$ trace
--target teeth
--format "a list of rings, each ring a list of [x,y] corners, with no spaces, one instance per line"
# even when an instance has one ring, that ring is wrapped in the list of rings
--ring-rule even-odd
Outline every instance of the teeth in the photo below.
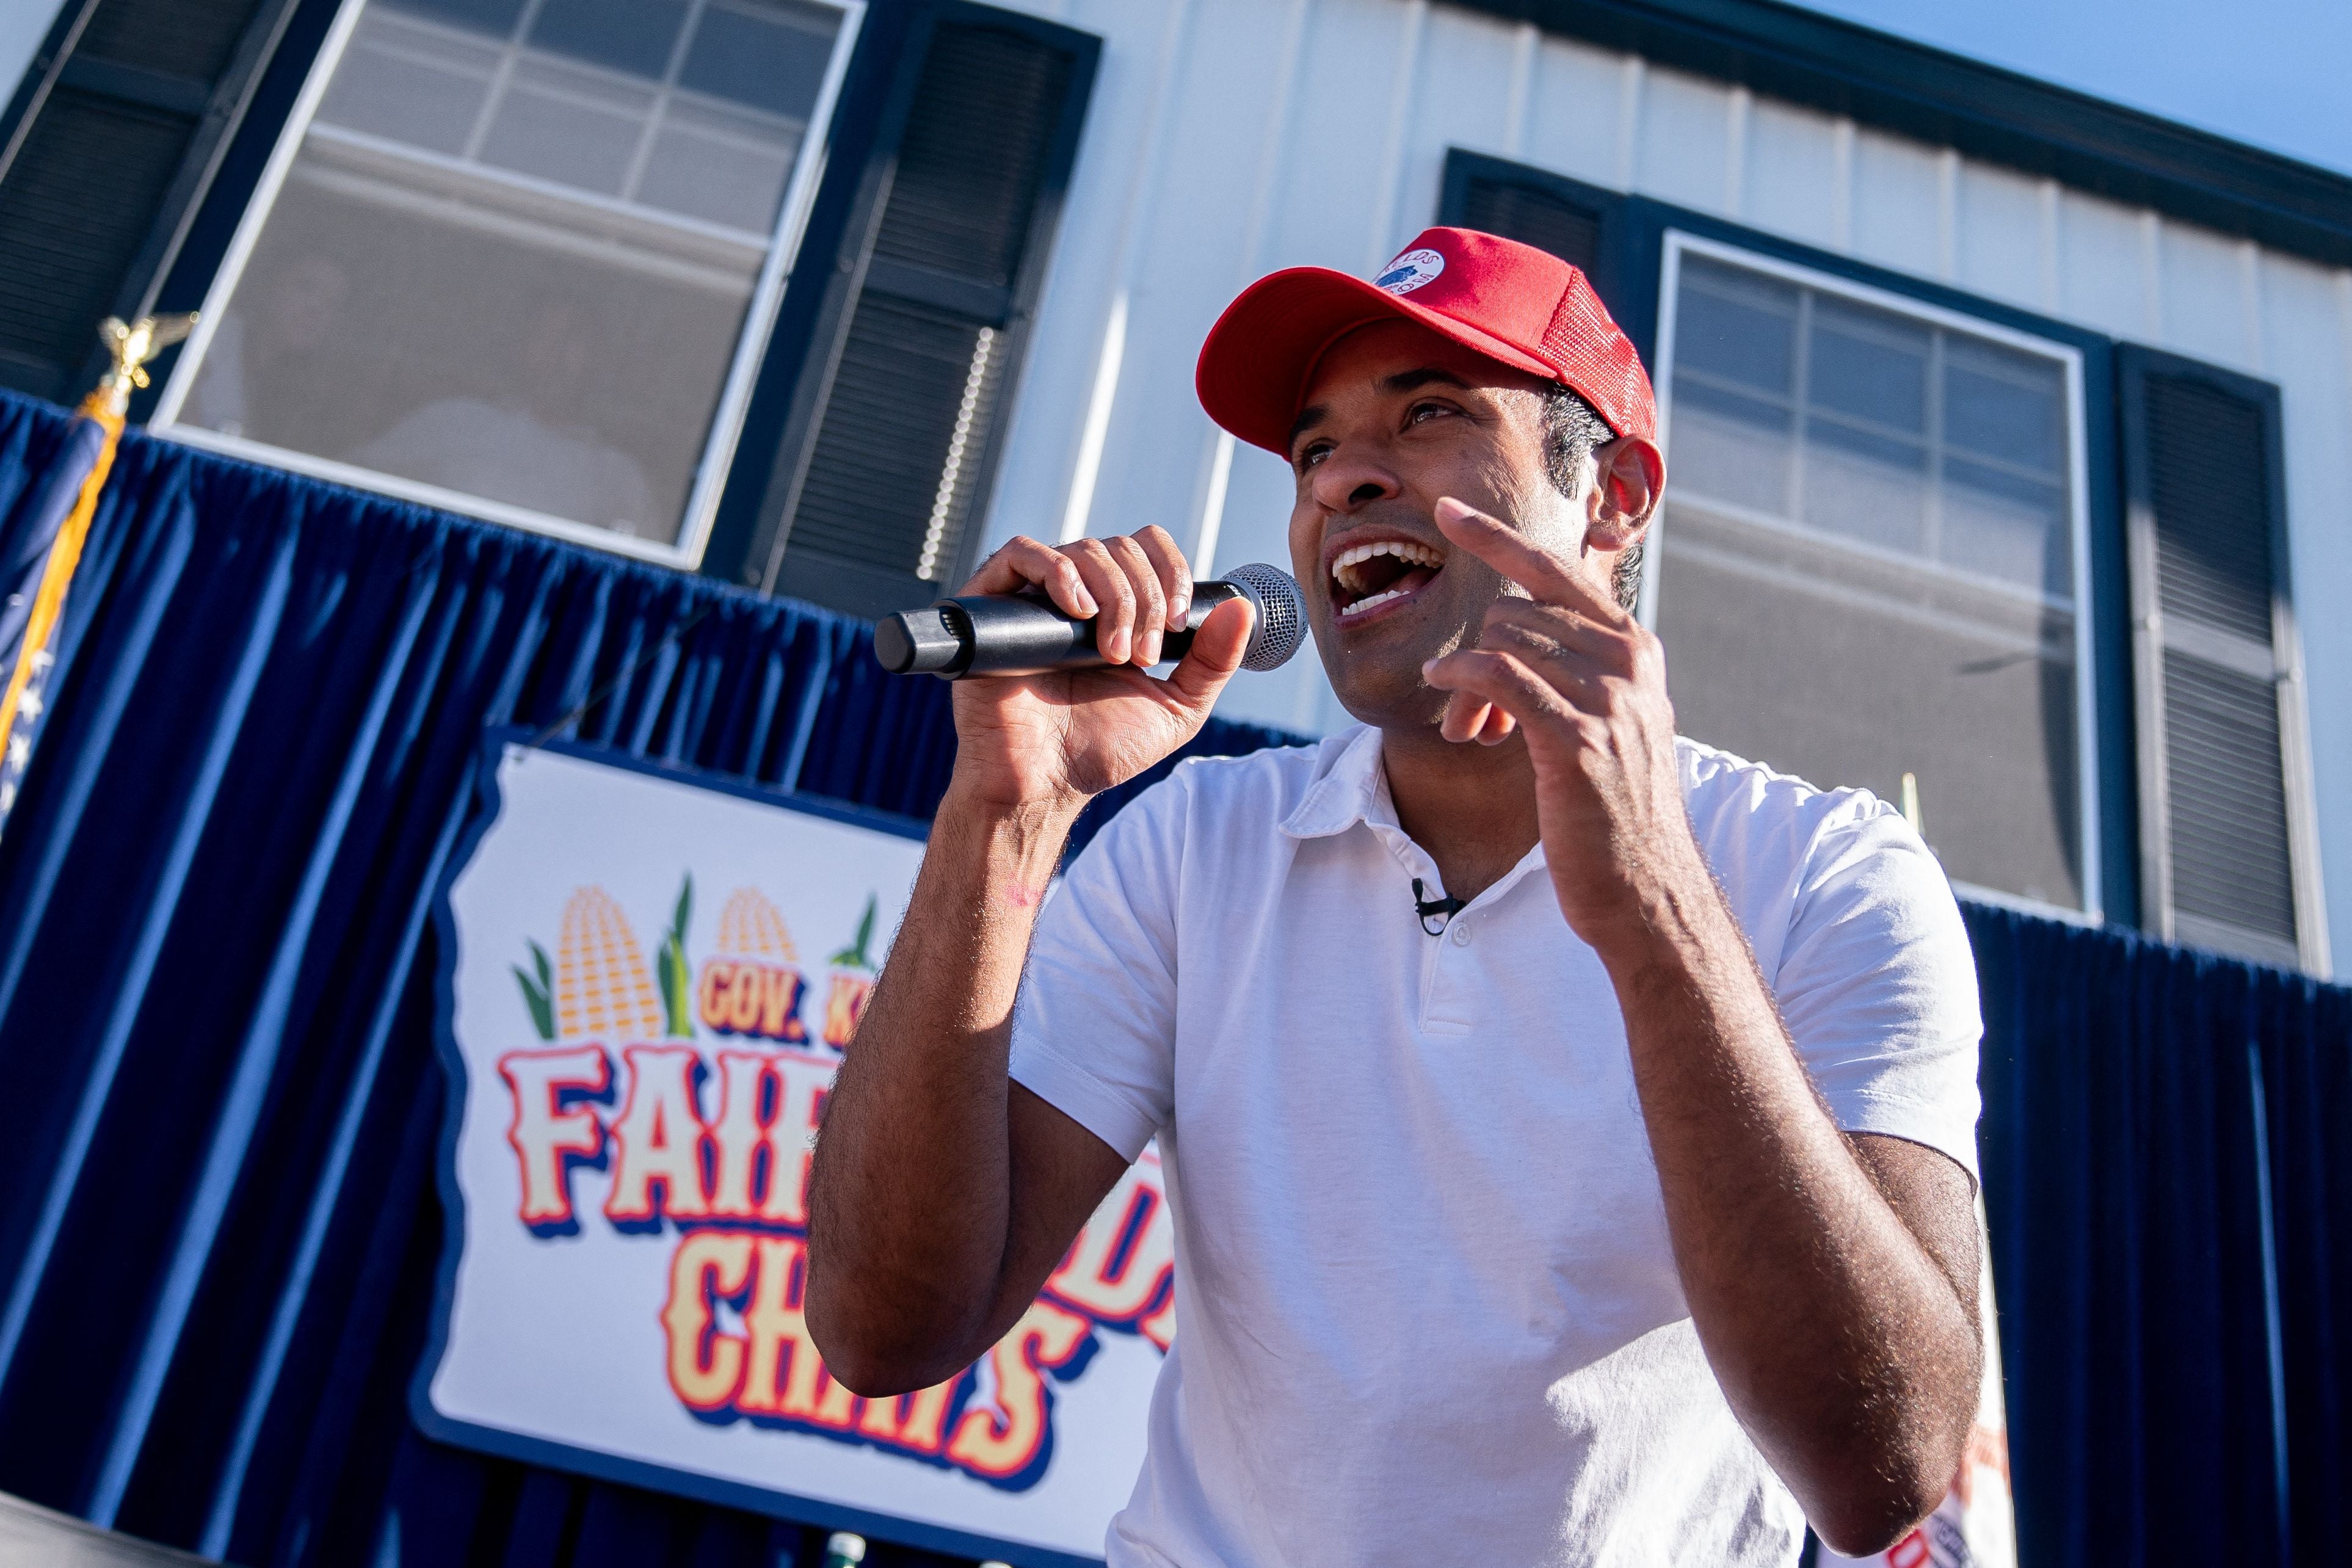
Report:
[[[1411,566],[1440,567],[1443,557],[1433,549],[1410,541],[1388,540],[1349,547],[1334,560],[1331,574],[1350,593],[1361,592],[1361,580],[1353,569],[1363,563],[1382,555],[1392,557]]]
[[[1354,602],[1338,612],[1341,619],[1350,618],[1385,602],[1404,596],[1407,590],[1391,589]]]

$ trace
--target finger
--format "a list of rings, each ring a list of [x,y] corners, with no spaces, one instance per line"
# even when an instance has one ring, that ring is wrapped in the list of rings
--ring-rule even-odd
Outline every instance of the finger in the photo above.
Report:
[[[1441,718],[1441,737],[1456,744],[1466,742],[1483,733],[1494,710],[1491,703],[1458,692],[1449,696]]]
[[[1239,668],[1250,639],[1255,611],[1246,600],[1236,599],[1221,604],[1212,610],[1195,634],[1187,655],[1171,673],[1164,682],[1186,706],[1203,715]]]
[[[1516,719],[1507,710],[1485,700],[1457,692],[1450,695],[1441,719],[1441,735],[1455,743],[1473,741],[1491,747],[1507,739],[1518,728]]]
[[[1512,629],[1483,637],[1477,648],[1510,657],[1542,686],[1547,707],[1552,710],[1604,713],[1610,705],[1612,681],[1622,682],[1622,678],[1601,668],[1593,658],[1539,637],[1522,638]]]
[[[1614,624],[1623,614],[1601,586],[1575,571],[1570,562],[1534,542],[1514,529],[1450,496],[1439,500],[1433,513],[1445,537],[1525,589],[1539,601],[1575,609],[1605,625]]]
[[[1181,628],[1189,613],[1192,589],[1192,569],[1171,535],[1159,525],[1150,525],[1138,531],[1134,538],[1153,563],[1165,595],[1169,627]]]
[[[1097,615],[1098,605],[1087,588],[1077,566],[1064,553],[1026,536],[1017,536],[989,558],[959,593],[965,595],[1005,595],[1029,587],[1042,587],[1053,602],[1066,614],[1084,619]]]
[[[1476,648],[1459,650],[1432,660],[1423,668],[1430,685],[1455,694],[1449,703],[1449,717],[1458,703],[1466,720],[1472,707],[1482,704],[1504,710],[1519,724],[1556,715],[1570,708],[1553,686],[1514,654],[1499,650]],[[1482,714],[1475,728],[1454,722],[1444,726],[1448,740],[1463,741],[1475,737],[1486,729],[1486,717]]]
[[[1095,538],[1083,538],[1066,547],[1091,595],[1100,606],[1096,631],[1096,647],[1112,664],[1126,663],[1131,652],[1136,612],[1133,585],[1104,541]]]
[[[1479,736],[1488,725],[1493,710],[1491,704],[1462,694],[1449,694],[1442,705],[1440,714],[1441,737],[1449,742],[1460,743]],[[1423,665],[1424,678],[1430,677],[1440,660],[1433,658]]]
[[[1137,608],[1132,644],[1132,660],[1140,668],[1160,663],[1162,636],[1167,621],[1165,592],[1158,570],[1139,542],[1131,536],[1118,536],[1107,541],[1107,546],[1129,580]]]
[[[1480,744],[1489,746],[1500,743],[1515,732],[1517,726],[1516,719],[1507,710],[1490,705],[1486,720],[1474,737]]]
[[[1629,668],[1635,649],[1623,626],[1599,625],[1577,609],[1507,596],[1491,605],[1484,614],[1478,646],[1532,651],[1571,667],[1580,665],[1622,675]]]

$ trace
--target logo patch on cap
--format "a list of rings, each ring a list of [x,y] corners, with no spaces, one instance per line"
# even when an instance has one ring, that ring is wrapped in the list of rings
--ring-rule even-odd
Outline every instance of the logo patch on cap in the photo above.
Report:
[[[1374,280],[1375,286],[1398,296],[1407,294],[1432,281],[1444,271],[1446,264],[1444,257],[1434,249],[1422,248],[1408,251],[1396,257]]]

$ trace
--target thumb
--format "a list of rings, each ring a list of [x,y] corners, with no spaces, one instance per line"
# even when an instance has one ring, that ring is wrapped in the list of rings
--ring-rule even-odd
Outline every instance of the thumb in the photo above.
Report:
[[[1254,609],[1247,601],[1236,598],[1214,607],[1196,633],[1186,655],[1166,679],[1166,684],[1184,704],[1204,713],[1239,668],[1249,643],[1254,619]]]

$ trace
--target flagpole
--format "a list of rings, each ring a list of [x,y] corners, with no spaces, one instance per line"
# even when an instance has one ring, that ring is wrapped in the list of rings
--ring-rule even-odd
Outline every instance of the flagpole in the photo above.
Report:
[[[5,692],[0,692],[0,824],[5,822],[28,763],[43,710],[45,677],[55,658],[52,646],[64,603],[120,441],[131,391],[150,384],[144,364],[160,351],[185,337],[197,319],[190,315],[142,318],[130,324],[110,316],[98,330],[113,358],[112,366],[82,402],[44,497],[32,509],[26,547],[15,564],[28,577],[37,561],[37,581],[16,588],[0,610],[0,658],[7,658],[14,642]],[[69,494],[71,508],[54,524],[47,520]]]

